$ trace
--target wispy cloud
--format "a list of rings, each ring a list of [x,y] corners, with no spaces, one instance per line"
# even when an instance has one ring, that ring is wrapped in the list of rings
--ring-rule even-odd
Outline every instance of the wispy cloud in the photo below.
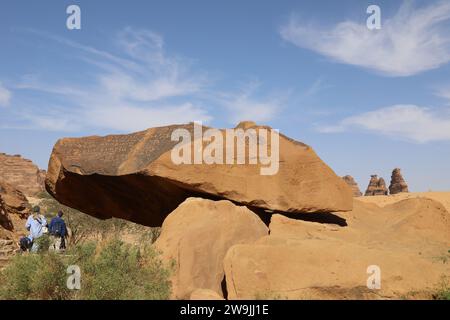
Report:
[[[51,98],[62,97],[64,105],[45,105],[46,102],[33,101],[43,107],[38,110],[36,105],[15,112],[16,116],[38,128],[49,130],[79,130],[90,127],[126,131],[135,131],[154,126],[189,122],[195,120],[207,122],[213,118],[206,110],[194,103],[195,95],[207,87],[207,75],[192,70],[190,61],[168,55],[165,51],[163,38],[157,34],[150,31],[125,28],[117,37],[118,55],[47,34],[37,34],[77,50],[77,57],[96,66],[93,79],[95,84],[87,86],[79,83],[56,84],[46,81],[38,75],[27,75],[13,87],[17,90],[31,90],[48,94]],[[173,98],[181,98],[182,102],[173,102]]]
[[[22,108],[16,108],[14,116],[18,121],[17,127],[23,128],[25,122],[30,127],[48,130],[57,130],[80,131],[91,128],[124,131],[136,131],[155,126],[196,121],[207,123],[213,120],[213,114],[225,114],[225,120],[234,124],[242,120],[253,120],[259,122],[266,122],[273,119],[281,109],[286,97],[286,93],[270,95],[261,93],[261,84],[256,81],[250,81],[241,86],[236,92],[225,92],[215,87],[208,73],[197,68],[192,60],[167,53],[163,36],[149,30],[139,30],[128,27],[119,32],[115,38],[116,50],[112,53],[46,33],[31,31],[34,35],[44,38],[60,45],[64,48],[70,47],[76,58],[89,65],[89,85],[78,82],[56,82],[49,81],[39,74],[25,75],[12,87],[20,95],[26,91],[35,91],[41,93],[32,98],[24,94],[27,99]],[[316,91],[321,84],[317,82],[311,90]],[[217,109],[212,112],[211,105]],[[13,125],[8,121],[8,128]]]
[[[259,122],[265,122],[274,118],[282,109],[283,102],[285,102],[288,96],[288,93],[279,93],[262,97],[255,94],[260,90],[261,83],[257,81],[251,81],[242,86],[240,91],[236,93],[223,93],[219,95],[218,102],[228,110],[230,115],[229,121],[235,124],[241,121],[248,120]]]
[[[449,105],[450,103],[450,85],[446,86],[440,86],[435,92],[436,95],[447,100]]]
[[[389,136],[398,139],[404,139],[415,142],[422,143],[437,141],[450,140],[450,109],[446,108],[437,110],[435,109],[413,105],[394,105],[363,113],[345,118],[336,125],[328,126],[317,126],[318,131],[325,133],[333,133],[354,130],[363,130],[374,133]]]
[[[387,76],[409,76],[436,68],[450,61],[450,35],[449,31],[450,13],[450,1],[439,1],[422,8],[414,8],[411,1],[405,1],[398,11],[393,17],[387,18],[383,17],[381,30],[369,30],[366,26],[364,21],[345,21],[331,27],[327,27],[302,23],[293,16],[289,22],[281,27],[280,32],[283,39],[299,47],[309,49],[332,59],[338,62],[366,68]]]
[[[4,107],[9,105],[10,101],[12,95],[10,90],[6,88],[0,82],[0,107]]]

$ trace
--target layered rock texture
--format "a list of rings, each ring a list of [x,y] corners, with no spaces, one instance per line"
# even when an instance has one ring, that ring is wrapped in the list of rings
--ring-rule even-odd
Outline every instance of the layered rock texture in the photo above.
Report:
[[[384,179],[380,177],[379,179],[377,175],[371,175],[371,178],[368,186],[365,193],[365,196],[369,196],[386,195],[388,194],[388,190]]]
[[[149,226],[160,226],[166,216],[185,200],[190,197],[198,197],[216,200],[226,199],[242,205],[275,211],[308,213],[352,210],[352,194],[350,189],[316,154],[311,147],[279,134],[279,171],[273,175],[260,175],[262,163],[250,164],[249,153],[245,152],[245,164],[237,164],[235,152],[232,164],[176,164],[172,161],[171,152],[175,146],[180,144],[179,140],[172,141],[171,136],[175,129],[184,129],[194,138],[194,124],[187,124],[154,128],[127,135],[114,135],[103,137],[68,138],[59,140],[54,147],[50,160],[46,183],[46,188],[59,202],[99,218],[118,217]],[[250,122],[240,124],[241,129],[253,129],[258,133],[263,128],[273,132],[270,128],[258,126]],[[194,147],[199,139],[195,138],[191,147],[193,156],[196,151]],[[233,151],[224,146],[223,153],[228,154]],[[200,141],[199,146],[207,147],[209,143]],[[225,130],[220,130],[224,141],[226,136]],[[267,147],[271,147],[272,141],[267,139]]]
[[[4,153],[0,153],[0,177],[8,183],[26,195],[32,196],[33,195],[44,190],[44,183],[46,174],[44,170],[40,170],[31,160],[25,159],[18,155],[8,155]]]
[[[401,169],[396,167],[393,171],[391,176],[391,180],[389,188],[390,194],[395,194],[405,192],[409,192],[407,183],[405,181],[401,173]]]
[[[353,195],[353,197],[358,197],[362,196],[362,194],[358,186],[358,185],[352,176],[348,175],[345,176],[341,178],[347,183],[347,185],[351,188]]]
[[[25,231],[24,226],[25,220],[30,213],[31,207],[23,193],[1,179],[0,180],[0,238],[4,238],[8,239],[13,238],[18,238],[20,232],[24,233]]]
[[[224,264],[229,299],[254,299],[258,297],[289,299],[374,299],[409,298],[431,298],[443,277],[450,275],[450,265],[435,258],[445,255],[450,239],[450,215],[443,205],[431,199],[416,198],[402,201],[381,208],[374,204],[367,204],[355,200],[354,211],[338,214],[347,221],[347,226],[343,227],[336,225],[316,223],[293,219],[280,215],[273,215],[270,225],[270,235],[262,238],[251,244],[239,244],[230,248],[224,260]],[[380,270],[381,288],[369,289],[366,285],[374,283],[368,278]]]
[[[268,234],[268,229],[258,216],[244,206],[237,206],[228,200],[216,201],[197,198],[190,198],[185,201],[167,217],[163,224],[161,234],[155,245],[162,253],[163,258],[169,265],[171,261],[175,262],[174,273],[172,280],[172,293],[174,298],[183,299],[188,299],[196,289],[207,289],[213,292],[219,293],[224,296],[222,285],[224,286],[224,273],[222,261],[228,249],[232,246],[238,244],[252,243],[256,240]],[[202,292],[197,291],[195,296]]]

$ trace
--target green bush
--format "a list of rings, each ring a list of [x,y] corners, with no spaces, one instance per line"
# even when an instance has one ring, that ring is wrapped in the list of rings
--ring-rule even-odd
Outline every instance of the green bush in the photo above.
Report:
[[[164,267],[153,247],[147,246],[140,247],[126,244],[116,239],[103,244],[87,243],[73,247],[64,255],[50,253],[36,254],[26,254],[15,257],[0,276],[0,298],[5,299],[168,299],[170,295],[170,271]],[[69,265],[78,265],[81,270],[81,290],[69,290],[66,286],[67,277],[66,270]]]
[[[0,298],[9,300],[14,299],[20,300],[27,299],[64,299],[68,297],[69,291],[66,287],[66,269],[60,257],[55,254],[48,253],[43,255],[37,254],[27,254],[15,256],[11,262],[1,274],[0,294]]]

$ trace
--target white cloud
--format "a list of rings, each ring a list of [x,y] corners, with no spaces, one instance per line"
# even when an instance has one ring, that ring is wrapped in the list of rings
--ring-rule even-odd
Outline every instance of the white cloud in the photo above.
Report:
[[[234,93],[221,94],[218,102],[228,110],[230,115],[229,121],[234,124],[236,124],[241,121],[249,120],[261,123],[273,119],[282,107],[282,103],[286,98],[285,94],[279,93],[276,98],[269,97],[257,98],[256,93],[260,86],[260,82],[252,81],[243,86],[240,92]]]
[[[450,35],[449,31],[450,11],[450,1],[440,1],[422,8],[413,8],[410,1],[405,1],[396,14],[390,18],[385,18],[382,10],[382,30],[368,30],[365,21],[344,21],[330,28],[326,28],[309,24],[304,24],[293,18],[285,25],[281,27],[280,33],[283,38],[299,47],[312,50],[339,62],[370,69],[387,76],[408,76],[436,68],[450,61]]]
[[[450,86],[446,86],[448,87],[441,87],[436,90],[435,94],[440,97],[446,99],[450,104]]]
[[[342,132],[354,129],[362,129],[371,132],[401,139],[405,139],[416,142],[421,143],[436,141],[450,140],[450,109],[442,109],[438,110],[414,105],[396,105],[387,107],[353,116],[346,118],[336,125],[318,127],[319,131],[326,133]]]
[[[267,122],[276,116],[286,98],[286,93],[269,95],[260,93],[260,86],[258,82],[250,81],[235,92],[223,92],[216,88],[209,74],[197,69],[192,61],[186,58],[167,53],[163,37],[152,31],[126,28],[117,34],[114,43],[118,49],[112,53],[49,34],[35,31],[31,32],[70,49],[74,56],[93,67],[89,71],[89,83],[69,82],[50,82],[37,74],[23,76],[19,83],[13,86],[22,98],[22,104],[14,114],[18,128],[28,127],[62,131],[81,131],[95,129],[115,130],[125,132],[143,130],[150,127],[195,121],[209,122],[214,119],[210,113],[213,107],[217,107],[216,112],[223,115],[225,119],[234,124],[242,120],[251,120],[259,122]],[[319,80],[308,90],[309,94],[314,94],[323,86]],[[41,93],[32,98],[23,91],[28,90],[37,91]],[[0,126],[13,125],[9,122]]]
[[[12,96],[11,91],[6,88],[0,83],[0,107],[4,107],[9,105],[11,97]]]
[[[14,89],[25,90],[32,90],[60,96],[68,103],[63,106],[45,106],[37,112],[37,106],[16,113],[36,127],[48,130],[79,130],[87,128],[102,128],[123,131],[136,131],[155,126],[176,123],[185,123],[197,120],[206,122],[212,119],[207,111],[190,101],[206,87],[207,77],[192,70],[190,61],[165,54],[163,37],[150,31],[127,28],[118,35],[117,44],[120,52],[124,57],[116,55],[61,38],[45,34],[40,35],[77,50],[77,56],[84,61],[88,62],[99,68],[94,74],[94,85],[85,86],[78,84],[54,84],[46,82],[37,75],[26,75]],[[182,102],[170,102],[175,98],[182,98]]]

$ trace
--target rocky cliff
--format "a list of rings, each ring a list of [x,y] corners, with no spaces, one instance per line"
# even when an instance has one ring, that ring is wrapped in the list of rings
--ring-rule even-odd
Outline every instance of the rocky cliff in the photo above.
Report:
[[[4,180],[11,185],[26,195],[31,196],[44,190],[44,184],[46,172],[40,169],[30,160],[22,158],[20,155],[8,155],[4,153],[0,153],[0,178]]]

